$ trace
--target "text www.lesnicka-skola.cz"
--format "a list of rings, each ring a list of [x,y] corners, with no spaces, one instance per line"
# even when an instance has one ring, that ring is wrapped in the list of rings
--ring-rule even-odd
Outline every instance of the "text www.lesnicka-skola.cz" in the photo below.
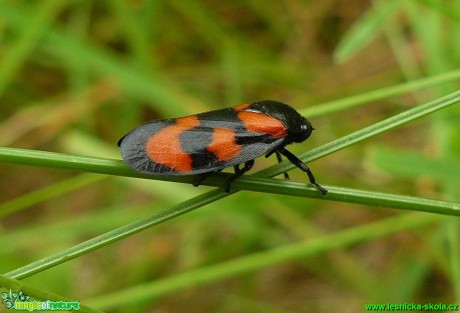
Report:
[[[432,303],[421,304],[413,303],[404,303],[402,304],[388,303],[386,304],[365,304],[366,311],[459,311],[459,304]]]

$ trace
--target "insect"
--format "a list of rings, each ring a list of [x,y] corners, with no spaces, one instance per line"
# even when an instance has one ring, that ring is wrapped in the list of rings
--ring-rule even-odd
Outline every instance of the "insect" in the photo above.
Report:
[[[326,189],[317,183],[313,174],[308,166],[284,147],[294,142],[303,142],[309,137],[314,129],[308,120],[287,104],[271,100],[264,100],[183,117],[151,121],[136,128],[120,139],[118,143],[123,159],[128,166],[142,173],[157,175],[173,175],[177,176],[192,175],[197,175],[197,179],[193,185],[198,186],[210,173],[220,171],[227,167],[234,166],[234,173],[227,180],[225,191],[230,192],[231,183],[253,167],[255,159],[263,155],[267,157],[275,153],[280,162],[282,155],[308,175],[309,181],[324,195],[328,193]],[[289,177],[285,172],[285,179]]]

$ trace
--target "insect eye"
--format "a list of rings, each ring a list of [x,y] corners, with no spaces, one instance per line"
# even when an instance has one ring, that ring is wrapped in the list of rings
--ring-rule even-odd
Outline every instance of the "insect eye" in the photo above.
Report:
[[[301,126],[301,130],[303,131],[307,131],[309,127],[307,126],[309,125],[304,124],[302,125]]]

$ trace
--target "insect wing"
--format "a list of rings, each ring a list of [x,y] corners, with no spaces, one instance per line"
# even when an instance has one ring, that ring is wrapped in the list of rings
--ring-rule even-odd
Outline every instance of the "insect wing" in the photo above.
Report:
[[[242,115],[233,108],[228,108],[175,119],[154,121],[140,126],[129,133],[119,141],[122,157],[129,166],[142,173],[162,175],[191,175],[220,170],[226,167],[243,163],[261,156],[271,151],[281,144],[284,138],[264,131],[263,127],[271,127],[263,118],[268,116],[255,112],[246,112]],[[257,117],[262,118],[262,124]],[[254,122],[259,120],[258,124]]]
[[[153,174],[162,174],[166,175],[173,170],[165,166],[161,163],[152,162],[147,154],[146,144],[151,137],[156,134],[165,129],[174,123],[168,121],[155,121],[144,124],[134,129],[119,140],[118,145],[120,148],[121,154],[123,159],[128,166],[142,173]]]

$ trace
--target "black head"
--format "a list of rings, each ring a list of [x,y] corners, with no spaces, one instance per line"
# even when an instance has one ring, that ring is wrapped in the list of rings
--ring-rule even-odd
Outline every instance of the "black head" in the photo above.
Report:
[[[286,139],[286,144],[294,142],[302,142],[306,140],[311,134],[314,129],[311,124],[306,118],[301,115],[294,109],[288,105],[281,102],[270,100],[264,100],[252,103],[250,107],[259,110],[264,113],[277,119],[283,123],[286,127],[288,131],[288,135]]]

